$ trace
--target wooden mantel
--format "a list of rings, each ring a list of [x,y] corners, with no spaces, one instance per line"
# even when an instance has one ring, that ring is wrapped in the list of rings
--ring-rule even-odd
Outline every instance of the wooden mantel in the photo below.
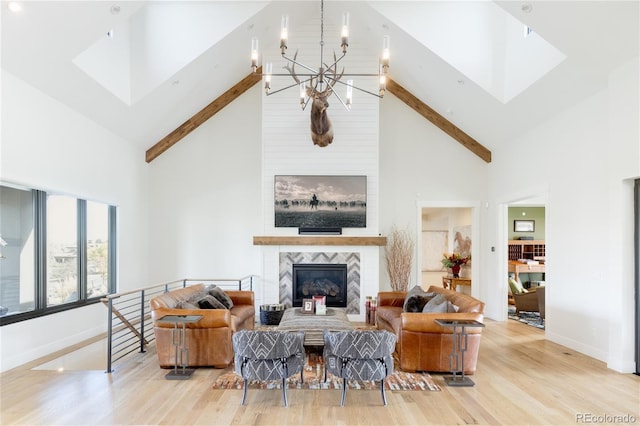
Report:
[[[310,246],[314,245],[321,246],[386,246],[387,242],[387,238],[382,236],[375,236],[371,237],[363,236],[253,236],[253,245],[306,245]]]

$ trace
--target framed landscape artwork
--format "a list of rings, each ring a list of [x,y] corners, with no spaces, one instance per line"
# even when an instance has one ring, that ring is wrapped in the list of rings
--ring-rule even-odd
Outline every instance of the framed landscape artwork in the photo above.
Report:
[[[358,175],[350,176],[308,175],[275,175],[274,180],[274,193],[275,227],[322,228],[366,228],[367,177]]]
[[[514,232],[535,232],[535,220],[514,220]]]

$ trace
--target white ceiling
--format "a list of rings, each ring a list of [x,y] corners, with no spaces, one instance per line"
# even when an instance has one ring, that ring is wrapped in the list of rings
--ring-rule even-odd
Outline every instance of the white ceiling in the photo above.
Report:
[[[391,77],[493,152],[509,139],[570,105],[606,87],[609,72],[640,53],[640,10],[638,1],[503,1],[443,2],[421,1],[325,1],[325,22],[338,26],[343,11],[350,11],[350,46],[365,47],[372,52],[379,52],[383,35],[391,35]],[[291,24],[319,19],[320,1],[214,1],[210,2],[86,1],[22,1],[22,12],[9,12],[7,1],[2,0],[2,68],[143,149],[147,149],[250,73],[249,52],[251,37],[258,36],[262,46],[277,42],[281,15],[289,14]],[[548,44],[556,58],[543,67],[543,57],[510,42],[507,32],[516,22],[532,27],[538,44]],[[524,76],[526,70],[538,73],[524,82],[513,82],[513,75]],[[106,34],[112,29],[120,50],[109,47]],[[478,38],[490,38],[482,51]],[[327,46],[333,42],[334,34],[325,34]],[[515,56],[504,58],[504,52],[511,49]]]

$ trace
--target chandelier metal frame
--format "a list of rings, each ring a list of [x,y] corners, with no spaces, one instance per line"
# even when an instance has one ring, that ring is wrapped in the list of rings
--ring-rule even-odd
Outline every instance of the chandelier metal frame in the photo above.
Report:
[[[287,61],[287,65],[283,68],[287,69],[289,73],[272,73],[272,63],[266,63],[266,71],[261,74],[265,81],[264,88],[267,96],[281,92],[297,86],[300,88],[300,103],[303,111],[314,95],[326,94],[329,89],[336,96],[345,109],[350,110],[352,102],[353,89],[382,99],[386,90],[386,81],[389,65],[389,36],[384,36],[382,53],[380,60],[378,73],[345,73],[343,66],[342,72],[338,75],[337,68],[340,62],[346,57],[348,45],[349,19],[348,11],[343,14],[341,37],[342,56],[337,57],[334,50],[332,65],[327,65],[324,61],[324,0],[321,0],[320,13],[320,65],[317,70],[297,60],[298,50],[292,58],[286,55],[288,36],[288,15],[282,15],[280,43],[281,57]],[[354,85],[353,80],[341,81],[341,77],[379,77],[379,92],[375,93]],[[286,76],[293,77],[296,82],[271,92],[271,80],[273,76]],[[251,48],[251,67],[255,74],[258,68],[258,39],[253,37]],[[345,99],[333,88],[338,84],[344,85],[347,89]],[[297,65],[309,72],[299,74],[294,72],[294,67]],[[301,76],[305,79],[297,79]]]

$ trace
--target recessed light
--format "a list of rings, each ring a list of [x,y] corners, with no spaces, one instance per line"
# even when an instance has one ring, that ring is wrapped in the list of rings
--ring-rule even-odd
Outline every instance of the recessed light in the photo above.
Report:
[[[9,10],[14,13],[18,13],[22,11],[22,7],[20,3],[16,2],[9,2],[7,5],[8,10]]]
[[[111,6],[110,9],[111,14],[116,15],[120,13],[121,9],[119,5],[115,4]]]
[[[525,13],[530,13],[532,10],[532,4],[530,3],[523,3],[521,6],[521,11]]]

